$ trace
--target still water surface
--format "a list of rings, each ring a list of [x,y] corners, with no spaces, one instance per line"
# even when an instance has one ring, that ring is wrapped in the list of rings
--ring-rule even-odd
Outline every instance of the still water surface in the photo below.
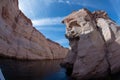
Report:
[[[1,68],[3,73],[6,80],[68,80],[66,74],[65,75],[65,70],[60,67],[59,65],[62,60],[50,60],[34,61],[22,61],[10,59],[0,59],[0,68]]]
[[[6,80],[71,80],[70,78],[66,76],[65,72],[66,71],[59,66],[59,65],[62,60],[49,60],[33,61],[22,61],[10,59],[1,59],[0,57],[0,67],[2,70],[4,76]],[[95,79],[98,80],[120,80],[120,73],[113,75],[111,78],[107,77],[104,79]]]

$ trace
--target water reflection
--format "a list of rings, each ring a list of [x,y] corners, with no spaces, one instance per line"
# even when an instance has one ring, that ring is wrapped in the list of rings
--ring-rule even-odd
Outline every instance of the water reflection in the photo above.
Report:
[[[1,68],[6,79],[7,80],[66,80],[67,78],[65,72],[65,70],[60,68],[59,63],[63,60],[52,60],[36,61],[21,61],[9,59],[0,59],[0,68]]]
[[[65,73],[65,69],[60,69],[60,71],[52,74],[44,78],[43,80],[67,80],[68,78]]]
[[[70,78],[66,76],[65,71],[65,69],[62,69],[59,65],[62,60],[50,60],[34,61],[21,61],[9,59],[0,59],[0,68],[1,68],[3,73],[6,80],[71,80]],[[116,73],[118,74],[113,75],[109,78],[110,77],[105,77],[105,79],[91,79],[94,80],[120,80],[120,73]]]

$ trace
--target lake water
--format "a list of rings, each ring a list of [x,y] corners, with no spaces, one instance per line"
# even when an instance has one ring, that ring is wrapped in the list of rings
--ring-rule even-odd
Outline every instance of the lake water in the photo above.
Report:
[[[0,67],[2,70],[4,76],[6,80],[67,80],[67,77],[65,73],[65,70],[60,67],[60,65],[59,65],[62,60],[50,60],[34,61],[22,61],[10,59],[0,59]]]
[[[65,69],[61,68],[60,65],[59,65],[62,60],[49,60],[33,61],[22,61],[10,59],[2,59],[4,58],[0,59],[0,67],[2,70],[4,76],[6,80],[70,80],[70,78],[66,76],[65,71]],[[104,79],[96,79],[98,80],[120,80],[120,73],[119,73],[115,75],[113,75],[111,79],[108,78]]]

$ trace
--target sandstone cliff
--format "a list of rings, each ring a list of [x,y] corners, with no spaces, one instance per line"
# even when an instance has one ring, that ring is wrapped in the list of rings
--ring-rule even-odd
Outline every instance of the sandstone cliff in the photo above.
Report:
[[[51,41],[46,39],[42,34],[33,27],[30,19],[29,19],[19,10],[18,5],[18,0],[0,0],[0,56],[6,56],[15,58],[20,59],[32,59],[30,60],[37,59],[56,59],[63,58],[65,57],[67,53],[67,49],[66,49],[62,47],[58,44],[55,43]]]
[[[71,48],[65,60],[65,63],[61,65],[71,72],[71,76],[77,79],[78,80],[82,80],[86,79],[102,77],[104,76],[113,74],[120,71],[120,60],[119,62],[120,56],[120,27],[113,21],[109,18],[106,12],[102,11],[96,11],[92,13],[89,10],[85,9],[81,9],[81,10],[74,12],[67,16],[62,22],[66,24],[66,36],[69,40],[69,41]]]

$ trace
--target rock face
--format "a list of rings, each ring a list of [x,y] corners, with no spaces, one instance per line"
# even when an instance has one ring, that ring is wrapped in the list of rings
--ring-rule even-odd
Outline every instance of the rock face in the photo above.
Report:
[[[18,0],[0,0],[0,56],[6,56],[15,58],[20,59],[32,59],[30,60],[37,59],[55,59],[64,58],[66,55],[68,50],[62,47],[58,44],[56,44],[56,43],[46,39],[42,34],[33,27],[30,19],[29,19],[19,10],[18,5]]]
[[[96,11],[92,13],[86,9],[79,9],[81,10],[72,13],[65,18],[62,22],[66,24],[66,36],[68,39],[71,47],[71,51],[70,49],[69,52],[64,62],[64,64],[60,64],[63,66],[68,69],[69,68],[71,68],[72,71],[71,74],[72,77],[78,79],[76,80],[81,80],[93,78],[103,77],[107,75],[116,73],[116,72],[120,71],[120,60],[119,62],[120,56],[120,27],[113,21],[109,18],[106,12],[102,11]]]

